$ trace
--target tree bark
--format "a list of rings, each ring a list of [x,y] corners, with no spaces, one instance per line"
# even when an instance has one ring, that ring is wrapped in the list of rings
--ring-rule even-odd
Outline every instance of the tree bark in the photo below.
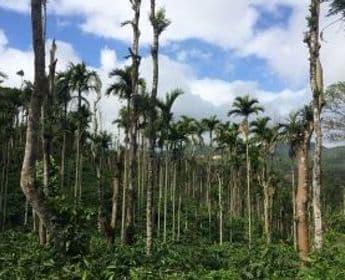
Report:
[[[310,66],[310,84],[313,97],[313,113],[315,137],[315,149],[313,159],[312,187],[313,189],[313,199],[312,203],[313,207],[314,235],[314,248],[319,251],[322,247],[323,241],[322,218],[321,211],[321,167],[322,145],[321,113],[324,101],[323,90],[323,73],[320,58],[320,48],[321,48],[319,36],[320,36],[320,0],[311,0],[310,9],[310,15],[308,19],[309,30],[306,34],[305,42],[308,44],[310,57],[309,56]]]
[[[34,91],[31,97],[26,134],[25,152],[22,166],[20,182],[21,188],[24,194],[36,213],[37,213],[44,225],[50,233],[55,245],[60,245],[58,241],[62,238],[62,233],[57,222],[57,218],[54,212],[49,207],[42,193],[37,188],[35,184],[35,165],[36,161],[38,144],[40,112],[42,101],[49,90],[48,81],[45,71],[45,43],[42,10],[43,4],[43,0],[31,0],[31,10],[32,20],[33,38],[34,60],[35,70]]]
[[[308,146],[306,143],[302,143],[297,149],[298,181],[296,199],[296,208],[297,230],[297,237],[298,251],[302,264],[306,262],[308,258],[309,250],[309,243],[308,220],[307,214],[308,194]]]
[[[137,182],[137,133],[138,113],[137,102],[139,94],[138,88],[140,59],[139,52],[139,39],[140,35],[139,24],[141,4],[141,0],[130,0],[134,14],[134,18],[130,23],[133,29],[133,38],[132,47],[130,50],[132,61],[132,73],[131,77],[132,81],[132,95],[131,99],[132,107],[131,105],[132,111],[130,115],[130,138],[129,161],[129,170],[128,176],[129,180],[127,196],[125,229],[124,236],[124,244],[131,245],[134,241],[134,223],[133,212],[135,201],[135,186]]]
[[[222,191],[223,193],[222,187],[222,183],[223,185],[222,179],[218,173],[218,198],[219,216],[219,244],[222,245],[223,243],[223,206]]]
[[[291,187],[292,201],[293,217],[292,222],[293,240],[295,250],[297,250],[297,244],[296,225],[296,196],[295,177],[295,172],[294,168],[292,168],[291,177]]]
[[[248,222],[248,239],[249,247],[251,247],[252,239],[252,222],[251,203],[251,197],[250,178],[250,166],[249,151],[249,147],[248,138],[247,136],[246,143],[246,169],[247,189],[247,202]]]
[[[115,175],[112,182],[113,186],[112,206],[111,225],[111,227],[114,233],[115,233],[117,223],[118,209],[118,202],[119,190],[119,186],[120,182],[119,177],[116,173]]]
[[[163,240],[165,244],[167,240],[167,209],[168,191],[168,174],[169,176],[168,169],[169,160],[168,155],[168,148],[166,149],[165,160],[165,173],[164,192],[164,208],[163,227]]]
[[[149,149],[148,172],[147,197],[146,216],[146,229],[147,233],[146,244],[146,252],[149,257],[152,252],[152,206],[153,208],[152,202],[153,190],[155,190],[155,181],[154,177],[155,169],[155,133],[154,129],[155,113],[155,108],[154,106],[157,95],[158,89],[158,81],[159,69],[158,58],[159,38],[159,34],[155,23],[156,17],[156,4],[155,0],[151,0],[151,12],[150,16],[153,29],[153,44],[151,48],[151,52],[153,64],[153,71],[152,90],[150,100],[151,106],[150,110],[149,127]]]

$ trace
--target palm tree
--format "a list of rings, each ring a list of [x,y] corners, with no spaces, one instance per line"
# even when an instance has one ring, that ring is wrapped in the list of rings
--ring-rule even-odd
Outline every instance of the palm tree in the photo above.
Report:
[[[129,180],[128,189],[126,211],[126,218],[124,240],[124,244],[131,245],[134,241],[134,225],[133,210],[135,202],[135,186],[137,182],[137,130],[138,114],[137,101],[139,94],[139,68],[141,60],[139,52],[139,47],[140,29],[139,24],[142,0],[129,0],[134,14],[133,19],[126,21],[123,25],[129,24],[132,28],[133,34],[132,46],[129,50],[130,52],[129,56],[132,61],[131,83],[132,87],[130,123],[130,143],[128,159],[129,161],[129,169],[128,176]]]
[[[342,0],[324,0],[324,2],[331,2],[330,7],[328,14],[328,16],[331,16],[340,15],[342,20],[344,20],[345,18],[345,2]]]
[[[180,89],[176,89],[171,92],[166,94],[164,102],[163,100],[157,100],[157,105],[161,112],[161,134],[159,142],[160,147],[162,148],[166,139],[168,135],[170,126],[173,119],[173,114],[172,109],[175,102],[179,96],[183,94],[183,91]]]
[[[256,140],[258,141],[262,170],[261,175],[259,171],[258,179],[263,188],[264,198],[264,227],[266,239],[268,245],[271,241],[271,217],[274,189],[271,182],[273,178],[270,173],[271,169],[269,164],[278,140],[279,136],[278,126],[269,126],[270,118],[268,117],[260,117],[251,123],[251,132],[254,133]]]
[[[211,190],[211,165],[213,150],[213,133],[216,128],[216,127],[220,122],[215,115],[209,118],[205,118],[201,120],[201,122],[209,133],[209,151],[207,155],[207,163],[208,161],[207,168],[207,181],[206,198],[206,202],[208,209],[208,217],[209,233],[209,237],[211,237],[211,200],[210,196]]]
[[[62,88],[64,88],[70,92],[70,93],[75,92],[77,93],[77,112],[80,113],[80,118],[78,118],[77,127],[75,136],[76,148],[75,180],[74,191],[74,197],[75,203],[81,200],[82,192],[82,185],[81,181],[82,175],[82,164],[81,160],[82,156],[81,145],[81,141],[84,132],[81,128],[82,106],[82,101],[86,101],[82,96],[83,93],[87,93],[91,91],[100,92],[102,84],[98,75],[95,71],[88,70],[86,64],[84,63],[75,64],[71,63],[65,73],[58,75],[58,83],[60,83]]]
[[[114,233],[110,223],[107,218],[105,210],[104,201],[104,190],[102,170],[103,170],[104,159],[111,143],[111,135],[104,132],[97,133],[97,126],[96,124],[94,133],[91,137],[92,143],[92,152],[96,167],[96,174],[98,186],[98,227],[101,233],[105,235],[108,241],[108,242],[112,243],[114,240]]]
[[[8,77],[4,72],[0,71],[0,84],[4,82],[4,79],[7,79]]]
[[[180,214],[182,202],[181,192],[179,194],[177,214],[177,222],[176,219],[176,198],[177,186],[180,185],[178,181],[177,173],[180,168],[183,156],[183,152],[185,145],[190,142],[188,137],[190,120],[184,121],[183,119],[174,123],[170,126],[168,138],[172,152],[172,198],[171,196],[172,204],[172,240],[174,241],[176,237],[179,239],[180,235]],[[176,223],[177,225],[177,237],[176,234]]]
[[[63,73],[58,73],[56,79],[56,93],[55,100],[58,107],[62,107],[62,134],[63,140],[62,138],[61,157],[60,180],[60,185],[62,190],[64,188],[65,176],[65,162],[66,152],[67,130],[67,121],[68,105],[72,98],[71,93],[69,89],[70,72],[65,72]]]
[[[106,91],[106,95],[112,95],[116,96],[120,99],[126,100],[126,105],[120,111],[120,116],[115,122],[120,127],[124,129],[125,133],[125,151],[124,158],[125,156],[124,171],[123,191],[122,202],[122,217],[121,238],[124,243],[125,235],[125,221],[126,217],[125,213],[126,205],[126,200],[128,184],[128,179],[129,156],[128,149],[130,137],[131,112],[132,108],[131,104],[131,100],[134,92],[132,76],[132,70],[133,66],[125,66],[124,69],[117,68],[113,70],[109,74],[109,78],[115,78],[115,81],[110,85]],[[145,88],[146,86],[145,80],[139,77],[138,83],[141,88]]]
[[[175,102],[179,96],[183,94],[183,90],[177,89],[165,95],[165,101],[157,100],[157,105],[161,112],[160,121],[161,130],[160,135],[161,133],[158,143],[162,151],[165,145],[165,177],[163,197],[164,197],[164,204],[163,225],[163,238],[164,244],[167,240],[167,208],[168,186],[169,164],[169,134],[171,126],[173,119],[173,114],[172,109]]]
[[[297,162],[298,182],[297,187],[296,200],[297,240],[298,251],[302,264],[306,262],[309,254],[309,240],[307,211],[308,199],[308,179],[309,175],[308,168],[308,159],[310,140],[313,130],[313,114],[311,106],[305,106],[303,109],[296,113],[291,115],[287,124],[280,125],[285,139],[290,143],[290,155],[297,158]]]
[[[250,170],[249,147],[249,127],[248,118],[253,114],[257,114],[264,111],[262,107],[258,105],[258,100],[250,97],[251,96],[247,95],[243,97],[236,97],[236,98],[233,104],[233,109],[228,112],[228,116],[235,115],[243,117],[243,120],[240,127],[241,132],[243,133],[246,145],[246,158],[247,180],[247,193],[248,227],[248,236],[249,246],[251,246],[252,236],[252,231],[251,226],[252,228],[251,213],[251,205],[250,182]]]
[[[213,133],[216,127],[220,122],[215,115],[214,115],[209,118],[205,118],[201,120],[202,123],[207,130],[208,130],[209,134],[210,147],[212,148],[213,144]]]
[[[132,78],[132,66],[125,66],[124,69],[117,68],[113,70],[109,73],[109,78],[116,78],[115,82],[110,85],[107,89],[105,95],[112,95],[116,96],[120,99],[126,100],[126,110],[129,118],[129,113],[131,109],[130,102],[133,93]],[[125,142],[128,143],[129,139],[129,120],[126,126],[122,127],[125,129]],[[143,88],[146,87],[146,83],[143,78],[139,78],[139,86]]]

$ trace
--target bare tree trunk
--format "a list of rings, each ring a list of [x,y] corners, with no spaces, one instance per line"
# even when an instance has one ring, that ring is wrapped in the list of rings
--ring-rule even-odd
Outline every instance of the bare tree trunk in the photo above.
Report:
[[[211,210],[211,173],[211,158],[210,155],[208,159],[207,176],[207,180],[206,195],[206,199],[208,214],[208,229],[209,239],[211,242],[211,225],[212,221]]]
[[[178,201],[177,218],[177,236],[176,240],[178,241],[180,240],[181,230],[181,220],[182,212],[181,214],[182,209],[181,211],[182,205],[182,198],[181,193],[180,191]]]
[[[271,240],[270,228],[269,221],[269,187],[267,182],[265,182],[263,183],[264,195],[264,227],[266,239],[267,244],[270,244]]]
[[[313,210],[314,232],[314,246],[316,250],[320,250],[322,248],[323,240],[322,220],[321,209],[321,201],[320,197],[321,191],[321,166],[322,144],[321,112],[324,101],[323,98],[323,73],[320,58],[320,49],[321,47],[319,38],[320,34],[319,26],[320,24],[320,0],[311,0],[310,7],[310,15],[308,19],[309,30],[306,34],[305,42],[308,44],[310,56],[309,58],[310,64],[310,84],[313,97],[313,114],[314,122],[315,140],[316,142],[313,160],[313,172],[312,176],[313,198]]]
[[[176,227],[176,196],[177,178],[177,162],[173,163],[173,175],[172,194],[172,240],[175,241]]]
[[[249,147],[248,138],[246,141],[246,167],[247,175],[246,173],[247,181],[247,202],[248,220],[248,237],[249,247],[251,247],[252,239],[252,222],[251,203],[251,197],[250,178],[250,166],[249,151]]]
[[[164,225],[163,232],[163,240],[165,244],[167,240],[167,209],[168,191],[168,153],[168,149],[166,149],[165,162],[165,175],[164,194],[164,216],[163,227]]]
[[[130,138],[129,161],[129,172],[128,176],[129,180],[127,196],[126,215],[124,238],[124,243],[128,245],[132,244],[134,241],[134,224],[133,211],[135,203],[135,186],[137,182],[137,133],[138,113],[137,102],[139,94],[138,87],[140,58],[139,53],[139,40],[140,34],[139,25],[141,2],[141,0],[130,0],[134,14],[133,20],[129,22],[133,29],[133,40],[132,47],[130,50],[130,54],[132,58],[132,90],[133,90],[131,99],[132,105],[132,111],[130,115]]]
[[[7,146],[5,159],[4,160],[4,167],[5,173],[4,171],[3,190],[3,197],[2,208],[0,208],[0,212],[2,209],[2,217],[0,217],[1,221],[0,226],[1,224],[1,232],[4,232],[5,230],[6,221],[7,217],[7,211],[8,191],[8,185],[10,162],[10,153],[11,147],[13,143],[12,139],[10,139],[6,146]]]
[[[222,183],[223,185],[222,179],[219,174],[217,174],[218,178],[218,198],[219,216],[219,244],[222,245],[223,243],[223,206],[222,191],[223,193],[222,187]]]
[[[66,146],[66,133],[67,109],[67,104],[65,104],[64,107],[64,114],[63,135],[63,139],[61,151],[61,161],[60,180],[60,185],[62,191],[64,189],[65,173],[65,164]]]
[[[117,174],[113,177],[112,185],[113,183],[113,189],[112,204],[112,208],[111,223],[111,227],[114,233],[115,233],[117,223],[118,209],[118,205],[119,187],[120,182],[119,177]]]
[[[78,127],[75,133],[76,152],[75,165],[75,175],[74,194],[74,202],[75,206],[76,206],[78,202],[78,197],[79,181],[80,175],[79,177],[80,165],[80,129],[78,124]]]
[[[128,183],[128,145],[126,140],[125,154],[124,169],[124,176],[122,187],[122,204],[121,223],[121,239],[123,243],[124,241],[125,235],[125,231],[126,211],[126,202]]]
[[[150,16],[151,22],[153,29],[153,44],[151,48],[151,52],[153,63],[153,73],[152,90],[150,100],[151,106],[150,110],[149,127],[149,148],[148,171],[147,194],[146,217],[146,252],[149,257],[152,252],[152,206],[153,208],[152,201],[153,191],[155,188],[154,184],[155,182],[154,176],[155,162],[155,134],[154,127],[155,111],[154,104],[156,99],[158,88],[158,82],[159,68],[158,59],[159,37],[159,33],[157,32],[156,17],[156,4],[155,0],[151,0],[151,12]]]
[[[52,129],[52,125],[53,119],[52,115],[53,109],[53,99],[55,92],[55,77],[56,61],[55,57],[56,47],[55,41],[53,41],[52,46],[50,53],[49,78],[49,89],[48,93],[43,101],[41,109],[41,128],[42,132],[41,136],[43,156],[43,192],[45,196],[49,197],[50,193],[49,179],[51,162],[50,157],[51,151]],[[41,246],[47,244],[47,232],[44,226],[42,220],[39,223],[39,234]]]
[[[298,182],[296,198],[296,207],[297,229],[297,235],[298,251],[302,264],[307,261],[309,252],[309,244],[308,221],[307,213],[308,195],[308,145],[304,144],[301,144],[297,151],[298,173]]]
[[[45,43],[43,21],[42,10],[43,4],[42,0],[31,0],[32,25],[33,33],[33,46],[35,57],[35,84],[34,91],[31,97],[28,122],[27,126],[26,137],[25,151],[21,173],[21,188],[27,199],[40,218],[44,225],[50,233],[52,238],[56,245],[61,245],[58,241],[62,238],[62,234],[57,223],[57,219],[53,211],[49,208],[43,195],[37,188],[35,185],[35,170],[36,156],[38,145],[40,110],[42,101],[49,90],[48,82],[45,71]]]
[[[158,189],[159,187],[158,193],[159,191],[158,198],[158,202],[157,209],[158,207],[157,216],[158,214],[157,223],[157,239],[160,239],[161,229],[161,207],[163,195],[162,191],[163,185],[163,168],[161,160],[160,159],[159,174],[159,178]]]
[[[297,250],[297,243],[296,226],[296,197],[295,176],[295,172],[293,167],[292,171],[292,175],[291,173],[292,179],[291,183],[292,191],[292,200],[293,218],[292,222],[293,224],[293,241],[295,250]]]

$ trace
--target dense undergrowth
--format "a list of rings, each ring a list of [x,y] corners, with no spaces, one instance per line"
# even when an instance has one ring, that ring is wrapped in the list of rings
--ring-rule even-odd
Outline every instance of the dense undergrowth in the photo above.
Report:
[[[215,279],[324,279],[345,279],[345,234],[332,232],[328,234],[324,250],[320,254],[311,256],[310,263],[306,268],[300,269],[297,255],[291,245],[283,244],[276,244],[268,247],[263,244],[256,244],[250,249],[244,244],[225,244],[221,246],[214,244],[201,243],[188,245],[180,243],[161,245],[156,245],[154,254],[149,260],[145,255],[145,244],[141,240],[134,247],[123,247],[117,243],[110,248],[99,235],[93,234],[87,249],[72,257],[57,257],[52,250],[40,246],[37,241],[37,237],[31,233],[25,233],[14,231],[9,231],[1,236],[0,247],[0,279],[6,280],[19,279],[110,279]]]

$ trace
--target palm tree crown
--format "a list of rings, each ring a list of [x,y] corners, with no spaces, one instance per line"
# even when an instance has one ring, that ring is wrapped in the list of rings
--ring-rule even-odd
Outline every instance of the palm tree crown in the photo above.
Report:
[[[228,116],[233,115],[243,116],[246,120],[252,113],[257,114],[264,111],[263,107],[257,104],[260,102],[256,99],[252,98],[248,95],[247,95],[243,97],[236,97],[236,98],[233,104],[233,109],[228,112]]]

